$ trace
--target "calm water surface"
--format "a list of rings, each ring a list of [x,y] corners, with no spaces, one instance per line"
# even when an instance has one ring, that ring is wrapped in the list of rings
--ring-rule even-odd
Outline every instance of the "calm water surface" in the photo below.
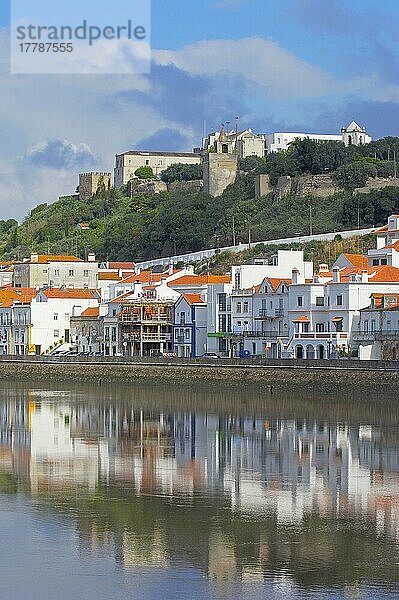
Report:
[[[356,599],[399,598],[399,401],[376,394],[336,398],[332,392],[321,397],[278,392],[272,396],[249,389],[238,390],[114,386],[31,387],[10,383],[0,386],[0,569],[0,598],[6,600],[81,599],[87,600],[156,599]]]

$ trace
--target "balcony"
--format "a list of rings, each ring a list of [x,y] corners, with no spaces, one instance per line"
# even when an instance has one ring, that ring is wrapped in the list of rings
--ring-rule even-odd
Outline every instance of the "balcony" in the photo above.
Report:
[[[135,314],[131,314],[122,314],[119,316],[120,322],[129,324],[133,323],[137,324],[141,323],[145,324],[150,323],[172,323],[172,316],[163,314],[159,315],[144,316],[142,319],[140,315]]]
[[[309,331],[307,332],[296,332],[293,334],[293,338],[296,339],[308,340],[310,339],[319,340],[317,339],[324,340],[337,341],[341,340],[343,341],[347,340],[349,336],[347,332],[321,332]]]
[[[284,315],[284,309],[282,308],[261,308],[259,310],[257,319],[267,318],[271,319],[276,318],[282,318]]]
[[[225,339],[244,338],[248,338],[269,339],[275,339],[279,338],[288,337],[287,333],[283,334],[275,331],[237,331],[233,332],[229,332],[224,334]]]
[[[387,330],[363,331],[359,330],[355,331],[352,331],[352,336],[353,340],[358,342],[367,341],[371,342],[378,341],[392,341],[399,340],[399,330],[391,330],[385,329]]]
[[[141,337],[139,333],[124,334],[124,339],[133,342],[165,342],[173,340],[171,334],[152,332],[154,333],[143,333]]]

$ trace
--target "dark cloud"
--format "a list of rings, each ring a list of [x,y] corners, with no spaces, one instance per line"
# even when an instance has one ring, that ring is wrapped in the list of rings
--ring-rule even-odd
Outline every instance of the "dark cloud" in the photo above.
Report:
[[[75,144],[69,141],[54,138],[43,143],[38,144],[28,149],[27,154],[28,160],[35,166],[55,169],[86,168],[92,167],[96,162],[96,158],[87,144]]]
[[[353,119],[360,125],[366,127],[367,131],[374,139],[390,135],[399,136],[399,104],[392,102],[370,101],[350,97],[340,100],[339,107],[332,108],[326,107],[320,111],[313,124],[321,131],[322,129],[327,131],[333,127],[336,129],[337,123],[341,125],[348,125]]]
[[[110,103],[114,107],[119,104],[126,105],[133,103],[139,103],[152,108],[163,118],[191,129],[197,137],[202,135],[204,120],[209,128],[219,129],[221,124],[227,120],[233,121],[236,114],[247,114],[251,113],[250,107],[253,96],[253,90],[250,85],[239,77],[223,74],[217,76],[193,75],[172,65],[161,66],[154,64],[152,70],[151,76],[148,77],[149,89],[145,92],[135,90],[122,92],[112,97]]]
[[[137,142],[137,147],[144,150],[153,151],[166,151],[164,150],[180,152],[181,151],[188,151],[190,144],[190,139],[186,136],[176,129],[170,128],[161,128],[152,135],[142,139]]]

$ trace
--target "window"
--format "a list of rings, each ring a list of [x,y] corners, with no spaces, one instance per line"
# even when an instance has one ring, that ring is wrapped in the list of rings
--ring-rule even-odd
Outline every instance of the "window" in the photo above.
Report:
[[[367,333],[368,333],[369,329],[369,324],[368,320],[365,320],[364,323],[364,332]]]
[[[57,321],[58,319],[58,313],[54,313],[54,320]]]
[[[221,293],[223,294],[218,294],[218,301],[219,311],[226,311],[227,307],[227,294],[225,293]]]
[[[57,276],[61,275],[60,274],[59,269],[55,269],[54,271],[54,275]]]
[[[297,306],[302,307],[303,305],[303,298],[302,296],[298,296],[297,299]]]
[[[74,276],[74,271],[73,269],[69,269],[69,276],[72,277]]]
[[[185,324],[186,320],[186,314],[185,312],[181,312],[180,315],[180,324],[183,325]]]
[[[226,315],[222,314],[220,314],[219,317],[219,332],[226,332],[227,330],[227,320]]]
[[[46,274],[48,273],[48,269],[43,269],[43,273]]]
[[[85,277],[89,277],[89,272],[87,269],[83,271],[83,276]]]
[[[316,323],[316,332],[323,332],[325,331],[325,327],[324,323]]]
[[[64,318],[66,321],[69,321],[70,316],[69,313],[65,313]]]
[[[322,296],[317,296],[316,299],[316,306],[324,306],[324,297]]]
[[[382,260],[381,258],[380,264],[383,265],[387,265],[387,260],[388,259],[384,258]]]
[[[237,307],[236,311],[237,313],[241,313],[242,309],[242,304],[241,302],[237,302]]]
[[[235,282],[234,280],[235,289],[240,289],[241,285],[241,273],[238,271],[235,272],[235,278],[234,276]]]
[[[188,340],[190,339],[190,329],[186,328],[185,331],[185,339]]]
[[[371,331],[374,332],[375,330],[375,320],[372,320],[371,323]]]
[[[337,295],[336,300],[337,307],[338,306],[342,306],[343,304],[343,296],[341,295]]]
[[[59,338],[59,331],[60,330],[56,329],[54,331],[54,338]]]
[[[373,259],[372,264],[374,266],[378,266],[379,264],[379,259]]]
[[[244,302],[243,305],[243,312],[245,313],[249,311],[249,304],[248,302]]]

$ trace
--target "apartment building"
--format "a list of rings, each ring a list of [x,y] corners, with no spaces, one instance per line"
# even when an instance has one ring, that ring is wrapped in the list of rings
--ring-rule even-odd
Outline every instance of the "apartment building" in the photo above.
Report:
[[[13,285],[16,287],[33,287],[38,289],[45,286],[52,287],[61,287],[83,289],[97,289],[98,281],[98,264],[94,254],[90,253],[87,260],[83,260],[75,256],[49,255],[41,255],[32,253],[29,259],[24,260],[22,263],[15,263],[14,268]]]

